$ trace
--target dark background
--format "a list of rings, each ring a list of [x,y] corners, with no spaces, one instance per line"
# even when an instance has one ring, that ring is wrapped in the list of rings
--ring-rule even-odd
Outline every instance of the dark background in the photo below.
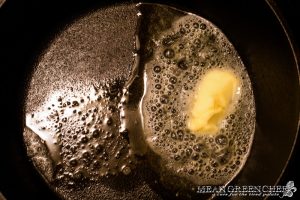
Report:
[[[31,32],[32,27],[28,26],[24,26],[22,19],[12,17],[16,13],[6,13],[7,10],[0,8],[0,60],[15,65],[22,63],[29,65],[34,64],[27,59],[27,58],[31,51],[39,51],[42,49],[43,43],[33,43],[33,41],[43,40],[37,32]],[[21,80],[25,80],[26,69],[16,72],[11,76],[6,76],[8,68],[6,69],[0,65],[1,79],[1,91],[4,91],[1,96],[1,116],[6,118],[6,120],[1,120],[1,127],[6,127],[1,129],[0,130],[0,134],[10,134],[10,132],[22,132],[16,127],[15,114],[20,112],[18,107],[14,107],[14,105],[19,105],[22,100],[23,90],[24,86]],[[291,38],[295,45],[295,49],[299,60],[300,34],[299,28],[300,20],[300,0],[274,0],[277,6],[279,13],[282,17]],[[299,199],[300,193],[300,182],[299,173],[300,165],[298,161],[300,156],[299,149],[299,140],[298,138],[295,150],[292,155],[291,159],[278,185],[285,185],[288,181],[293,180],[298,190],[294,195],[293,199]],[[10,180],[20,182],[27,187],[23,188],[24,189],[15,188],[15,197],[22,195],[22,190],[40,190],[40,193],[46,192],[48,196],[44,199],[51,199],[55,197],[53,194],[44,190],[45,184],[36,172],[34,179],[35,179],[39,185],[35,188],[26,180]],[[0,157],[0,192],[3,188],[7,188],[2,181],[6,171],[11,169],[6,168],[5,161],[11,154],[4,149],[6,141],[0,139]],[[23,13],[27,6],[26,2],[32,2],[29,0],[18,1],[8,0],[3,6],[6,6],[14,7],[14,12],[21,13],[19,17],[23,17]],[[5,39],[5,31],[3,27],[11,29],[14,37],[19,37],[24,38],[23,44],[21,46],[7,41]],[[51,13],[51,8],[60,2],[55,0],[54,0],[46,6],[49,8],[44,14],[44,11],[38,12],[30,17],[34,18],[40,15],[45,16],[47,12]],[[54,26],[53,24],[46,24],[52,22],[47,20],[42,22],[41,31],[50,31],[50,27]],[[75,8],[70,7],[70,9],[62,11],[66,16],[74,11]],[[16,58],[7,55],[20,54],[21,51],[23,56]],[[8,97],[14,96],[15,92],[19,94],[13,99],[6,98]],[[17,151],[12,154],[19,154],[21,160],[22,152]],[[34,1],[37,3],[36,7],[43,3],[43,1]],[[71,4],[73,1],[66,1]],[[17,48],[7,48],[9,47],[19,47]],[[11,17],[8,21],[7,17]],[[16,30],[24,30],[21,32]],[[10,129],[5,128],[10,126]],[[55,26],[59,27],[59,24]],[[23,199],[22,197],[17,199]],[[13,186],[13,184],[8,185]]]
[[[286,22],[287,26],[288,32],[291,38],[297,46],[295,48],[298,58],[298,63],[300,59],[299,49],[300,45],[300,25],[299,27],[300,21],[300,1],[298,0],[276,0],[277,5],[279,10],[282,15],[284,21]],[[299,162],[300,154],[299,141],[299,137],[298,137],[295,148],[290,161],[279,183],[279,185],[286,185],[287,182],[292,180],[294,181],[298,191],[294,194],[293,199],[299,199],[300,195],[300,179],[299,172],[300,166]]]

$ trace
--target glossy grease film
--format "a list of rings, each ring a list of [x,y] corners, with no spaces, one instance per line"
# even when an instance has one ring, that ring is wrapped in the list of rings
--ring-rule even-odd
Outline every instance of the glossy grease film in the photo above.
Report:
[[[126,136],[119,134],[118,130],[119,124],[119,112],[116,106],[119,101],[119,97],[120,91],[118,91],[121,83],[117,81],[110,84],[108,80],[104,87],[92,88],[88,93],[78,94],[74,91],[72,93],[72,98],[68,97],[64,91],[52,96],[48,103],[46,111],[42,109],[26,116],[26,124],[29,129],[33,131],[43,139],[48,148],[51,158],[58,169],[57,174],[55,174],[56,179],[65,179],[70,178],[75,180],[78,175],[83,176],[93,180],[110,174],[114,175],[120,171],[124,171],[127,175],[133,161],[132,154],[129,148]]]

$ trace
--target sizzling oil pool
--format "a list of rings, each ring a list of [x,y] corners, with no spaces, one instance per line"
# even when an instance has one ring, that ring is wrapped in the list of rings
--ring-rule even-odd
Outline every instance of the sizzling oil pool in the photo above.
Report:
[[[137,8],[133,5],[121,5],[98,10],[76,21],[66,28],[52,43],[41,58],[33,74],[29,88],[26,106],[26,126],[24,130],[24,137],[28,153],[36,167],[52,188],[65,199],[78,198],[82,199],[113,198],[104,195],[100,190],[116,193],[114,197],[120,198],[122,187],[109,187],[110,177],[137,177],[142,182],[130,188],[133,200],[139,193],[138,185],[144,185],[141,190],[148,194],[141,198],[161,199],[159,195],[155,194],[143,176],[147,171],[137,175],[140,167],[146,164],[151,177],[151,169],[156,173],[160,183],[166,188],[188,196],[193,195],[195,187],[201,185],[223,185],[232,180],[243,167],[250,151],[255,129],[255,110],[254,99],[250,81],[243,63],[232,45],[220,30],[210,22],[196,15],[165,6],[154,4],[138,4]],[[228,82],[223,75],[212,82],[220,93],[211,93],[210,98],[202,98],[207,106],[203,109],[197,105],[197,91],[209,90],[200,83],[213,71],[231,73],[236,84],[229,90],[217,86],[223,82],[219,78]],[[213,113],[199,129],[191,129],[189,125],[195,108]],[[224,102],[223,93],[230,99],[217,110],[216,102]],[[202,129],[212,124],[215,129]],[[196,116],[197,123],[203,118]]]

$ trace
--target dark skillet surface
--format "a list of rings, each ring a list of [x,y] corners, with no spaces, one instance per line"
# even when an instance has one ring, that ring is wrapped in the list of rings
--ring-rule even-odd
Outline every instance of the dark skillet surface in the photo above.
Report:
[[[299,1],[291,0],[278,0],[276,1],[278,10],[287,26],[287,29],[291,38],[294,42],[296,52],[298,59],[298,63],[300,59],[300,54],[299,50],[300,44],[300,30],[298,25],[300,17],[300,13],[299,11],[300,7],[300,3]],[[297,190],[300,186],[300,177],[298,172],[300,167],[299,160],[300,154],[299,141],[299,137],[296,142],[295,148],[291,156],[291,158],[278,184],[279,185],[285,185],[288,181],[293,180],[295,181],[295,186],[296,184]],[[300,192],[296,192],[293,197],[298,200],[300,196]]]
[[[258,128],[254,146],[258,145],[253,151],[245,168],[237,179],[237,183],[266,184],[274,184],[285,164],[294,140],[294,135],[287,136],[284,140],[279,133],[273,140],[270,136],[259,135],[263,132],[284,133],[283,127],[295,127],[287,132],[296,133],[295,125],[299,111],[299,89],[297,85],[296,72],[295,68],[276,68],[274,74],[268,73],[271,68],[264,58],[268,58],[279,61],[277,66],[289,64],[293,66],[293,58],[284,34],[274,16],[265,3],[247,3],[239,5],[231,1],[225,5],[219,3],[217,7],[213,7],[206,1],[198,1],[201,8],[199,12],[196,7],[192,2],[184,2],[182,10],[191,10],[210,20],[220,28],[234,45],[247,66],[253,66],[253,63],[261,63],[260,68],[250,67],[249,72],[253,79],[258,115]],[[4,158],[1,163],[1,190],[8,199],[16,199],[21,194],[23,199],[27,198],[34,199],[40,198],[47,199],[52,199],[56,197],[50,190],[28,160],[25,153],[22,138],[23,113],[22,113],[26,80],[36,57],[42,50],[53,35],[57,31],[62,27],[64,23],[72,19],[73,13],[79,13],[92,7],[105,5],[108,1],[101,1],[101,3],[76,3],[72,2],[73,6],[68,6],[71,1],[63,3],[54,1],[30,1],[25,4],[24,2],[7,2],[0,12],[1,54],[1,75],[8,78],[7,82],[2,78],[1,90],[4,91],[4,114],[8,120],[4,122],[4,128],[1,132],[1,152]],[[296,188],[299,183],[295,176],[296,163],[293,159],[280,183],[284,185],[289,180],[295,180]],[[264,92],[271,92],[278,96],[283,96],[286,102],[273,98],[266,101],[261,101]],[[288,14],[291,23],[292,14],[287,11],[293,2],[288,0],[286,5],[281,0],[280,4],[283,9],[283,14]],[[275,106],[281,107],[282,117],[277,116],[278,112],[269,110]],[[252,12],[256,17],[251,20],[248,15],[253,7]],[[278,82],[274,83],[266,81],[268,77]],[[277,95],[276,90],[287,92]],[[269,45],[275,47],[270,49],[264,48]],[[267,143],[273,143],[269,148]],[[278,126],[281,122],[285,126]],[[276,158],[278,165],[274,164]],[[288,58],[286,63],[283,58]],[[300,155],[295,153],[294,157]],[[245,12],[240,13],[245,8]],[[231,13],[226,16],[226,12]],[[291,25],[292,29],[296,25]],[[253,31],[252,27],[257,27]],[[279,76],[275,73],[283,75]]]

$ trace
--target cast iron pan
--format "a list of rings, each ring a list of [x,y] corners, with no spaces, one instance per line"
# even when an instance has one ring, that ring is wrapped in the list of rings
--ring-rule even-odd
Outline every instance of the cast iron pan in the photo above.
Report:
[[[290,158],[291,153],[296,142],[299,125],[300,95],[299,91],[299,70],[297,64],[299,62],[293,41],[287,34],[286,25],[277,7],[273,1],[235,1],[199,0],[183,1],[150,1],[153,2],[162,3],[195,13],[211,21],[221,29],[233,44],[245,63],[253,85],[256,104],[257,116],[256,132],[251,154],[244,168],[235,180],[234,184],[245,185],[274,185],[278,183]],[[0,9],[0,46],[1,52],[0,56],[1,76],[2,106],[1,110],[3,122],[1,132],[1,191],[7,199],[58,199],[56,195],[47,185],[35,169],[26,154],[22,136],[24,121],[24,107],[25,89],[30,77],[35,61],[51,40],[64,26],[79,16],[95,8],[110,5],[117,2],[95,0],[87,1],[32,1],[8,1]],[[289,180],[295,180],[296,187],[299,186],[299,179],[296,179],[294,159],[279,183],[283,185]],[[159,188],[153,188],[154,192],[163,197],[168,198]],[[279,5],[286,5],[279,1]]]

